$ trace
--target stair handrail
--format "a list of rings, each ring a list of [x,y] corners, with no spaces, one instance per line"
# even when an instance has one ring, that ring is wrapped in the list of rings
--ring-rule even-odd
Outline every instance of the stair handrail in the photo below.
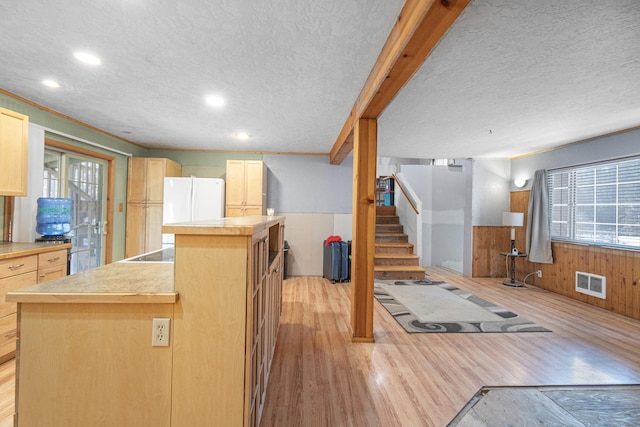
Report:
[[[393,174],[389,177],[393,179],[394,179],[395,182],[401,190],[405,197],[416,214],[419,215],[420,213],[416,205],[416,203],[412,194],[407,190],[405,188],[401,181],[401,179],[400,181],[396,175],[397,174]]]

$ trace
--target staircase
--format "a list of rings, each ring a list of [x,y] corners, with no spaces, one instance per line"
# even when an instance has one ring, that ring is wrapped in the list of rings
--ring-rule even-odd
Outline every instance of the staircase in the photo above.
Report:
[[[377,206],[376,217],[375,255],[374,270],[376,279],[391,280],[421,280],[425,278],[425,269],[419,265],[419,257],[413,253],[414,248],[413,244],[408,243],[408,236],[403,233],[403,226],[399,223],[399,219],[395,211],[395,206]]]

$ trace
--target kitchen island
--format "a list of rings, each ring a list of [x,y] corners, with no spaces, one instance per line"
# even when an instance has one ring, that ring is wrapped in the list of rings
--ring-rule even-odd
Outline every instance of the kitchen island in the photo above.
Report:
[[[8,293],[7,300],[18,303],[19,319],[16,383],[16,427],[43,426],[235,426],[258,425],[280,317],[281,303],[283,226],[285,218],[260,216],[175,224],[163,227],[163,232],[175,234],[175,262],[119,262],[76,275]],[[171,319],[167,346],[152,346],[153,318]]]

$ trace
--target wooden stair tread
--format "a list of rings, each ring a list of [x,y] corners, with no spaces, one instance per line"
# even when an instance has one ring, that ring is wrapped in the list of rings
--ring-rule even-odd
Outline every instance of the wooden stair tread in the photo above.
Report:
[[[395,207],[378,207],[376,214],[375,250],[374,259],[374,278],[380,280],[393,279],[402,280],[419,280],[425,278],[426,268],[419,266],[419,257],[413,253],[414,249],[414,245],[408,242],[408,236],[404,231],[403,225],[399,222],[399,218],[395,213]]]
[[[378,271],[399,272],[407,271],[418,272],[424,272],[427,270],[423,267],[419,266],[388,266],[384,265],[386,266],[374,266],[374,271]]]
[[[402,253],[397,254],[389,253],[376,253],[375,256],[377,258],[418,258],[418,256],[414,254]]]

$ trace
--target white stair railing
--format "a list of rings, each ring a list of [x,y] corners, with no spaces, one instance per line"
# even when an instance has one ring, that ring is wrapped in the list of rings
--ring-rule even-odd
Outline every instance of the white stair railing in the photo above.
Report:
[[[405,234],[407,234],[409,242],[414,245],[415,253],[420,258],[420,265],[422,265],[422,220],[421,216],[422,210],[422,203],[421,201],[405,177],[400,171],[392,175],[396,184],[394,195],[396,209],[396,213],[404,227]]]

